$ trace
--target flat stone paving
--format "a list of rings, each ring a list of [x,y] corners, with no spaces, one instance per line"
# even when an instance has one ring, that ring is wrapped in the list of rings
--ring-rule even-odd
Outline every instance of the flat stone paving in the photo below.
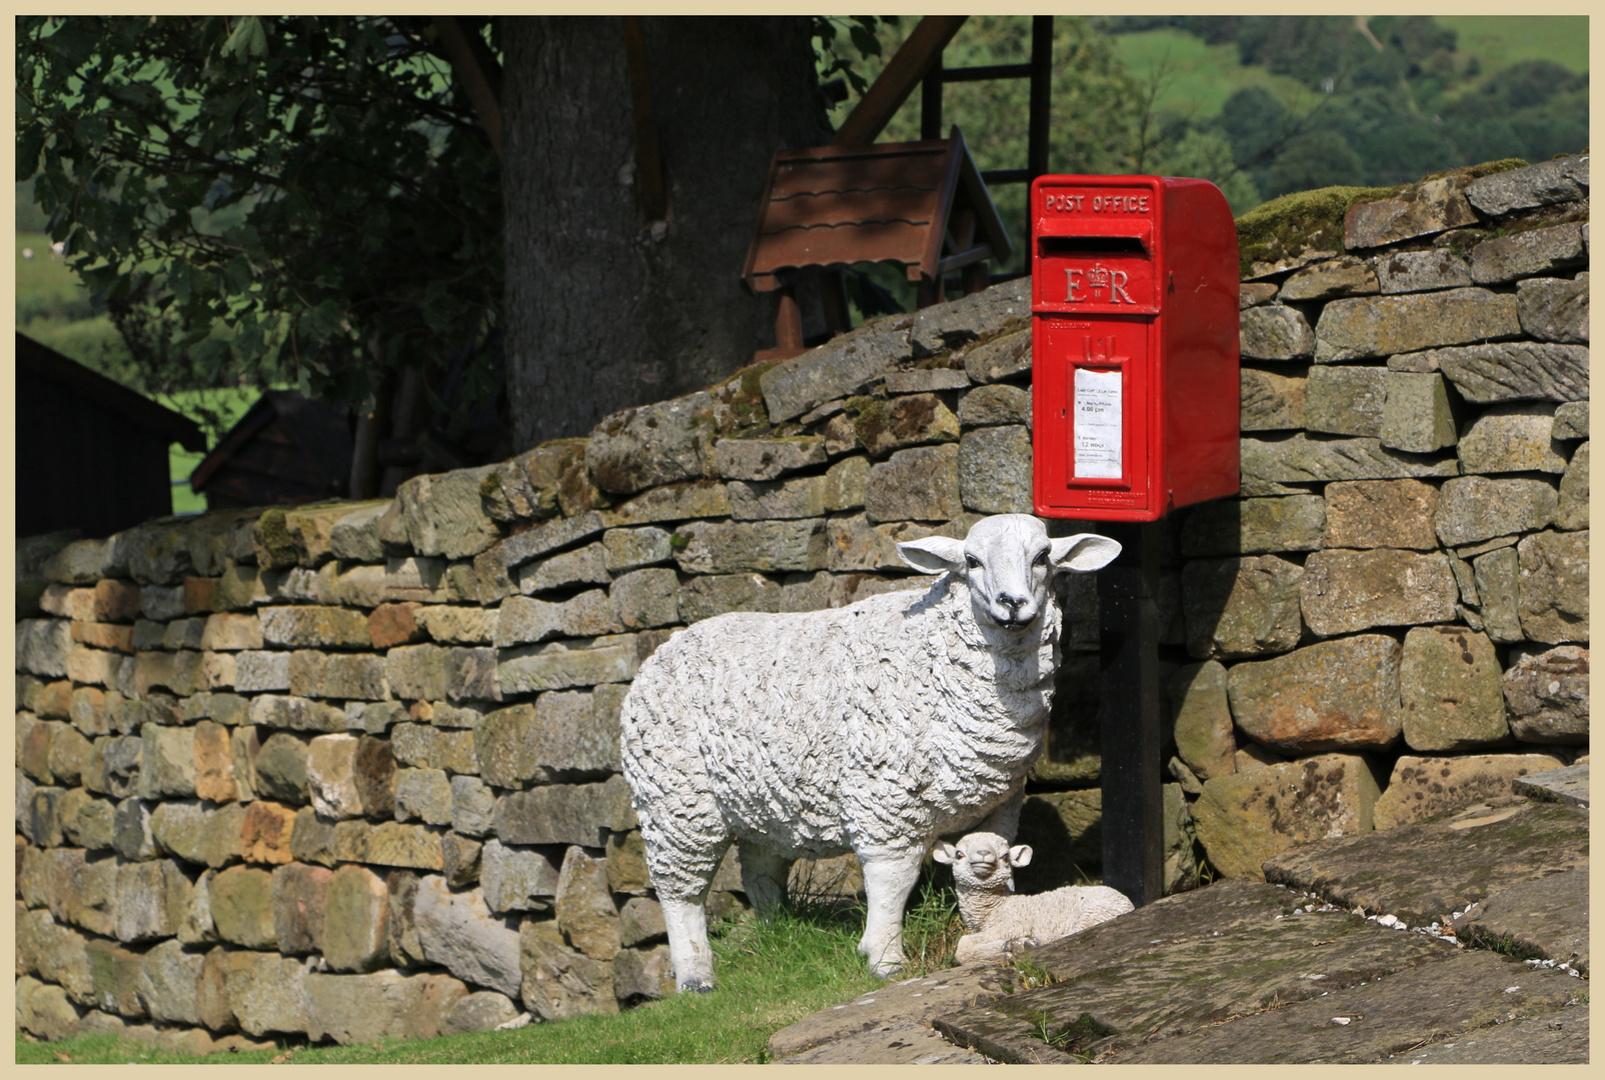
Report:
[[[1537,798],[1503,797],[1400,828],[1314,843],[1284,852],[1266,864],[1267,882],[1228,880],[1165,900],[1031,951],[1033,986],[1009,966],[970,965],[895,984],[804,1019],[771,1038],[772,1059],[798,1063],[1432,1063],[1581,1063],[1588,1056],[1588,916],[1586,776],[1579,797],[1556,800],[1552,777]]]

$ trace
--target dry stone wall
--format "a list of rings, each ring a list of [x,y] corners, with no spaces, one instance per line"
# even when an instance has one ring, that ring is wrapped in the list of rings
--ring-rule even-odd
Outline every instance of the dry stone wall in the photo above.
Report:
[[[457,1032],[613,1010],[671,990],[661,912],[652,897],[616,746],[619,704],[641,662],[678,627],[729,610],[808,611],[911,585],[894,544],[933,534],[960,536],[983,514],[1030,510],[1030,334],[1027,284],[1016,282],[918,313],[877,320],[795,360],[747,368],[719,387],[611,416],[587,439],[552,442],[502,464],[412,479],[389,501],[162,519],[104,540],[24,539],[18,549],[16,805],[18,1024],[41,1038],[115,1030],[198,1051],[286,1036],[342,1042]],[[1174,514],[1167,525],[1162,617],[1174,735],[1165,805],[1171,888],[1197,881],[1191,834],[1221,873],[1257,875],[1262,859],[1300,840],[1397,824],[1587,752],[1587,173],[1586,158],[1436,180],[1349,208],[1346,229],[1288,223],[1272,245],[1244,243],[1243,496]],[[1022,828],[1046,887],[1097,861],[1097,609],[1092,581],[1068,584],[1065,670]],[[742,902],[733,856],[713,886],[716,912]],[[820,884],[849,865],[803,867]]]

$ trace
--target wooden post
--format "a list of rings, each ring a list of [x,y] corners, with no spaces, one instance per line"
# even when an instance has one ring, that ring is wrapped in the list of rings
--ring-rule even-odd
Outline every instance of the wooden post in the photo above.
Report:
[[[1101,689],[1103,883],[1125,894],[1138,907],[1159,899],[1163,893],[1160,693],[1158,657],[1158,556],[1161,537],[1159,524],[1105,523],[1099,530],[1122,544],[1122,555],[1098,572],[1102,667]]]

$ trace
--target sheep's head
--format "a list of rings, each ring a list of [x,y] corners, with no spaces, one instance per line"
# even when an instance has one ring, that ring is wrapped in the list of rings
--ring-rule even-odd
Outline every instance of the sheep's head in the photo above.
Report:
[[[983,518],[972,527],[964,541],[943,537],[932,537],[897,544],[900,556],[910,565],[930,575],[950,571],[963,575],[969,586],[973,611],[980,624],[1020,634],[1032,628],[1047,604],[1052,577],[1057,573],[1094,571],[1111,561],[1121,550],[1119,543],[1093,533],[1050,540],[1043,523],[1030,515],[1006,514]]]
[[[1028,865],[1033,851],[1028,845],[1010,846],[1006,839],[995,833],[979,832],[966,835],[956,845],[939,841],[931,855],[936,862],[952,865],[956,887],[995,892],[1012,891],[1014,867]]]

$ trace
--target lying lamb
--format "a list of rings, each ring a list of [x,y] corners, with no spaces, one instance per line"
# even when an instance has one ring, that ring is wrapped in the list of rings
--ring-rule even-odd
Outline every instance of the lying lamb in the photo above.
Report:
[[[956,945],[957,962],[1011,959],[1021,948],[1065,937],[1134,909],[1130,899],[1106,886],[1064,887],[1045,893],[1027,896],[1013,895],[1013,868],[1029,864],[1033,850],[1027,845],[1010,846],[1005,837],[985,831],[965,835],[957,845],[940,842],[932,852],[935,861],[952,865],[961,917],[968,932]]]
[[[665,915],[678,990],[708,990],[714,985],[703,906],[711,879],[732,839],[738,846],[744,889],[761,916],[781,901],[792,862],[854,851],[863,866],[869,916],[858,948],[878,975],[893,975],[903,963],[901,920],[906,899],[934,837],[980,825],[1011,836],[1017,825],[1025,773],[1040,752],[1059,656],[1060,613],[1050,580],[1060,572],[1097,570],[1120,552],[1118,543],[1089,533],[1051,541],[1040,521],[1025,515],[1001,515],[977,521],[964,541],[935,537],[898,544],[899,555],[918,570],[940,576],[926,591],[883,593],[844,608],[797,614],[729,613],[697,623],[669,640],[643,665],[621,708],[621,757],[642,831],[650,874]]]

